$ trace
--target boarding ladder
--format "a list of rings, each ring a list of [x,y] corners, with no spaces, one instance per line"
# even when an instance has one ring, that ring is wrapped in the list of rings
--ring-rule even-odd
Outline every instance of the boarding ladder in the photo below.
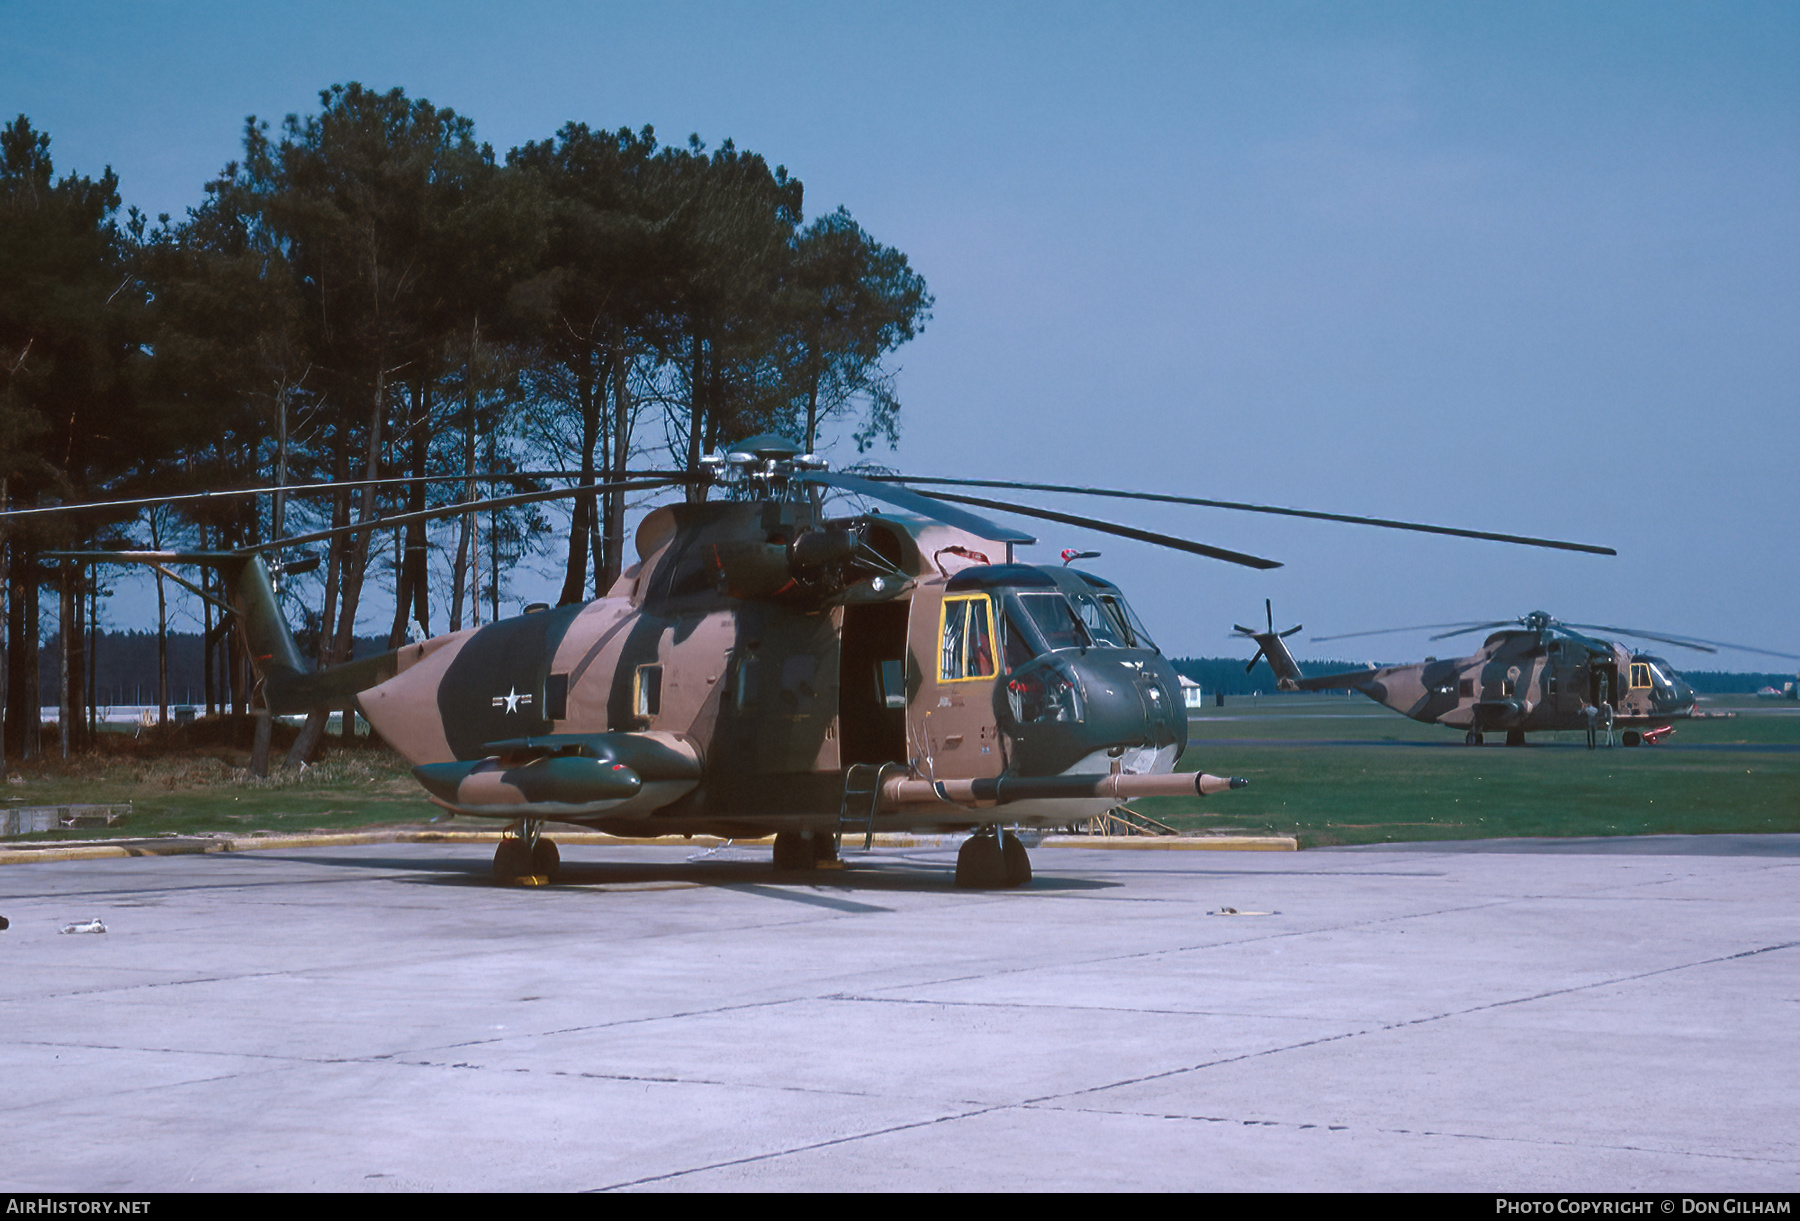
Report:
[[[879,763],[853,763],[846,771],[837,831],[840,847],[847,830],[853,830],[857,822],[861,820],[864,837],[863,850],[867,851],[872,847],[874,823],[879,807],[881,790],[890,771],[903,774],[909,770],[906,765],[894,762]]]

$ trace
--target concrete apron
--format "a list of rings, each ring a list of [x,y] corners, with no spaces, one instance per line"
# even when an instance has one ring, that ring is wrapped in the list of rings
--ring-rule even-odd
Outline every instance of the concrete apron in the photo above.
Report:
[[[1794,1190],[1800,1183],[1800,1065],[1792,1034],[1800,987],[1800,860],[1791,855],[1524,854],[1422,848],[1290,853],[1033,852],[1036,879],[1022,891],[955,891],[952,845],[889,846],[828,875],[774,875],[766,847],[585,845],[562,838],[565,884],[536,891],[489,886],[485,844],[390,843],[23,864],[0,873],[0,1042],[3,1191],[769,1189]],[[108,933],[62,935],[59,927],[96,916]]]

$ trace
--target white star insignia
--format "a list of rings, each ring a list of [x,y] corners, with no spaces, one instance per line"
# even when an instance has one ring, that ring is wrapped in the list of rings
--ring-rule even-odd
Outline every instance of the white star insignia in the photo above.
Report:
[[[511,714],[517,711],[521,705],[530,705],[532,701],[532,695],[518,693],[515,685],[506,695],[496,696],[492,698],[492,707],[504,707],[505,714]]]

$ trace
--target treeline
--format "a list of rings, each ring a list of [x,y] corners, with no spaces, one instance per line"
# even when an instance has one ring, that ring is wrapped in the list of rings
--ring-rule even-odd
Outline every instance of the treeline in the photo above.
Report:
[[[1175,658],[1170,662],[1178,672],[1199,683],[1208,699],[1219,691],[1227,695],[1272,694],[1277,692],[1276,677],[1266,662],[1259,660],[1254,669],[1246,674],[1243,659]],[[1794,673],[1699,671],[1681,670],[1682,676],[1698,694],[1752,694],[1766,686],[1781,688],[1784,683],[1795,679]],[[1304,673],[1311,675],[1336,673],[1364,668],[1361,662],[1336,660],[1307,660],[1298,662]]]
[[[109,631],[96,633],[91,643],[91,673],[93,681],[93,705],[98,709],[121,706],[158,706],[162,656],[167,652],[168,698],[171,705],[193,705],[201,713],[221,710],[218,704],[208,710],[205,701],[205,646],[200,633],[169,630],[164,637],[152,631]],[[60,685],[53,674],[40,674],[39,706],[55,710],[60,697]],[[387,650],[386,636],[357,636],[353,656],[361,659]],[[61,638],[53,634],[42,643],[47,655],[56,656]]]
[[[1277,679],[1265,660],[1259,660],[1250,672],[1246,674],[1244,658],[1171,658],[1171,665],[1181,674],[1199,683],[1209,701],[1217,692],[1232,695],[1268,694],[1277,691]],[[1339,661],[1300,662],[1305,673],[1329,673],[1360,668],[1360,663]]]
[[[927,322],[933,299],[902,253],[871,238],[844,209],[804,219],[802,182],[732,143],[661,145],[651,129],[597,131],[577,122],[497,157],[465,115],[351,83],[322,92],[317,113],[245,123],[242,155],[205,186],[204,201],[178,221],[124,209],[116,175],[56,177],[48,137],[22,115],[0,131],[0,509],[144,496],[146,504],[110,512],[0,518],[0,583],[6,602],[4,757],[38,754],[39,636],[66,624],[69,647],[48,660],[79,724],[96,691],[89,659],[109,573],[40,558],[55,548],[225,549],[554,485],[548,471],[596,484],[619,483],[635,465],[698,472],[702,454],[754,432],[783,431],[816,448],[827,433],[847,432],[859,451],[895,439],[899,414],[889,356]],[[323,564],[294,585],[304,644],[321,665],[349,658],[367,580],[374,575],[394,592],[390,644],[499,617],[509,572],[527,553],[555,549],[562,562],[564,603],[605,592],[624,565],[625,489],[574,497],[567,519],[533,505],[322,539]],[[247,661],[202,600],[205,701],[244,710],[251,697]],[[328,495],[161,502],[190,491],[354,481]],[[159,623],[166,625],[172,576],[157,576]],[[324,725],[318,716],[295,750],[303,755]],[[201,574],[198,592],[218,596],[216,576]]]

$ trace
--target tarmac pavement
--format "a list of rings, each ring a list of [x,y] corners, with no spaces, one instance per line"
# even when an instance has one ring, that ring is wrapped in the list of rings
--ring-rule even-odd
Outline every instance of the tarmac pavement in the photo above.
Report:
[[[557,887],[501,890],[486,882],[490,848],[469,844],[383,844],[8,865],[0,869],[0,1107],[0,1191],[355,1190],[1171,1190],[1786,1191],[1800,1186],[1800,862],[1789,837],[1733,837],[1732,855],[1670,851],[1493,851],[1447,845],[1281,853],[1035,850],[1033,885],[1010,893],[953,890],[950,847],[884,848],[850,870],[776,876],[764,849],[568,845]],[[107,933],[62,935],[59,927],[95,916]]]

